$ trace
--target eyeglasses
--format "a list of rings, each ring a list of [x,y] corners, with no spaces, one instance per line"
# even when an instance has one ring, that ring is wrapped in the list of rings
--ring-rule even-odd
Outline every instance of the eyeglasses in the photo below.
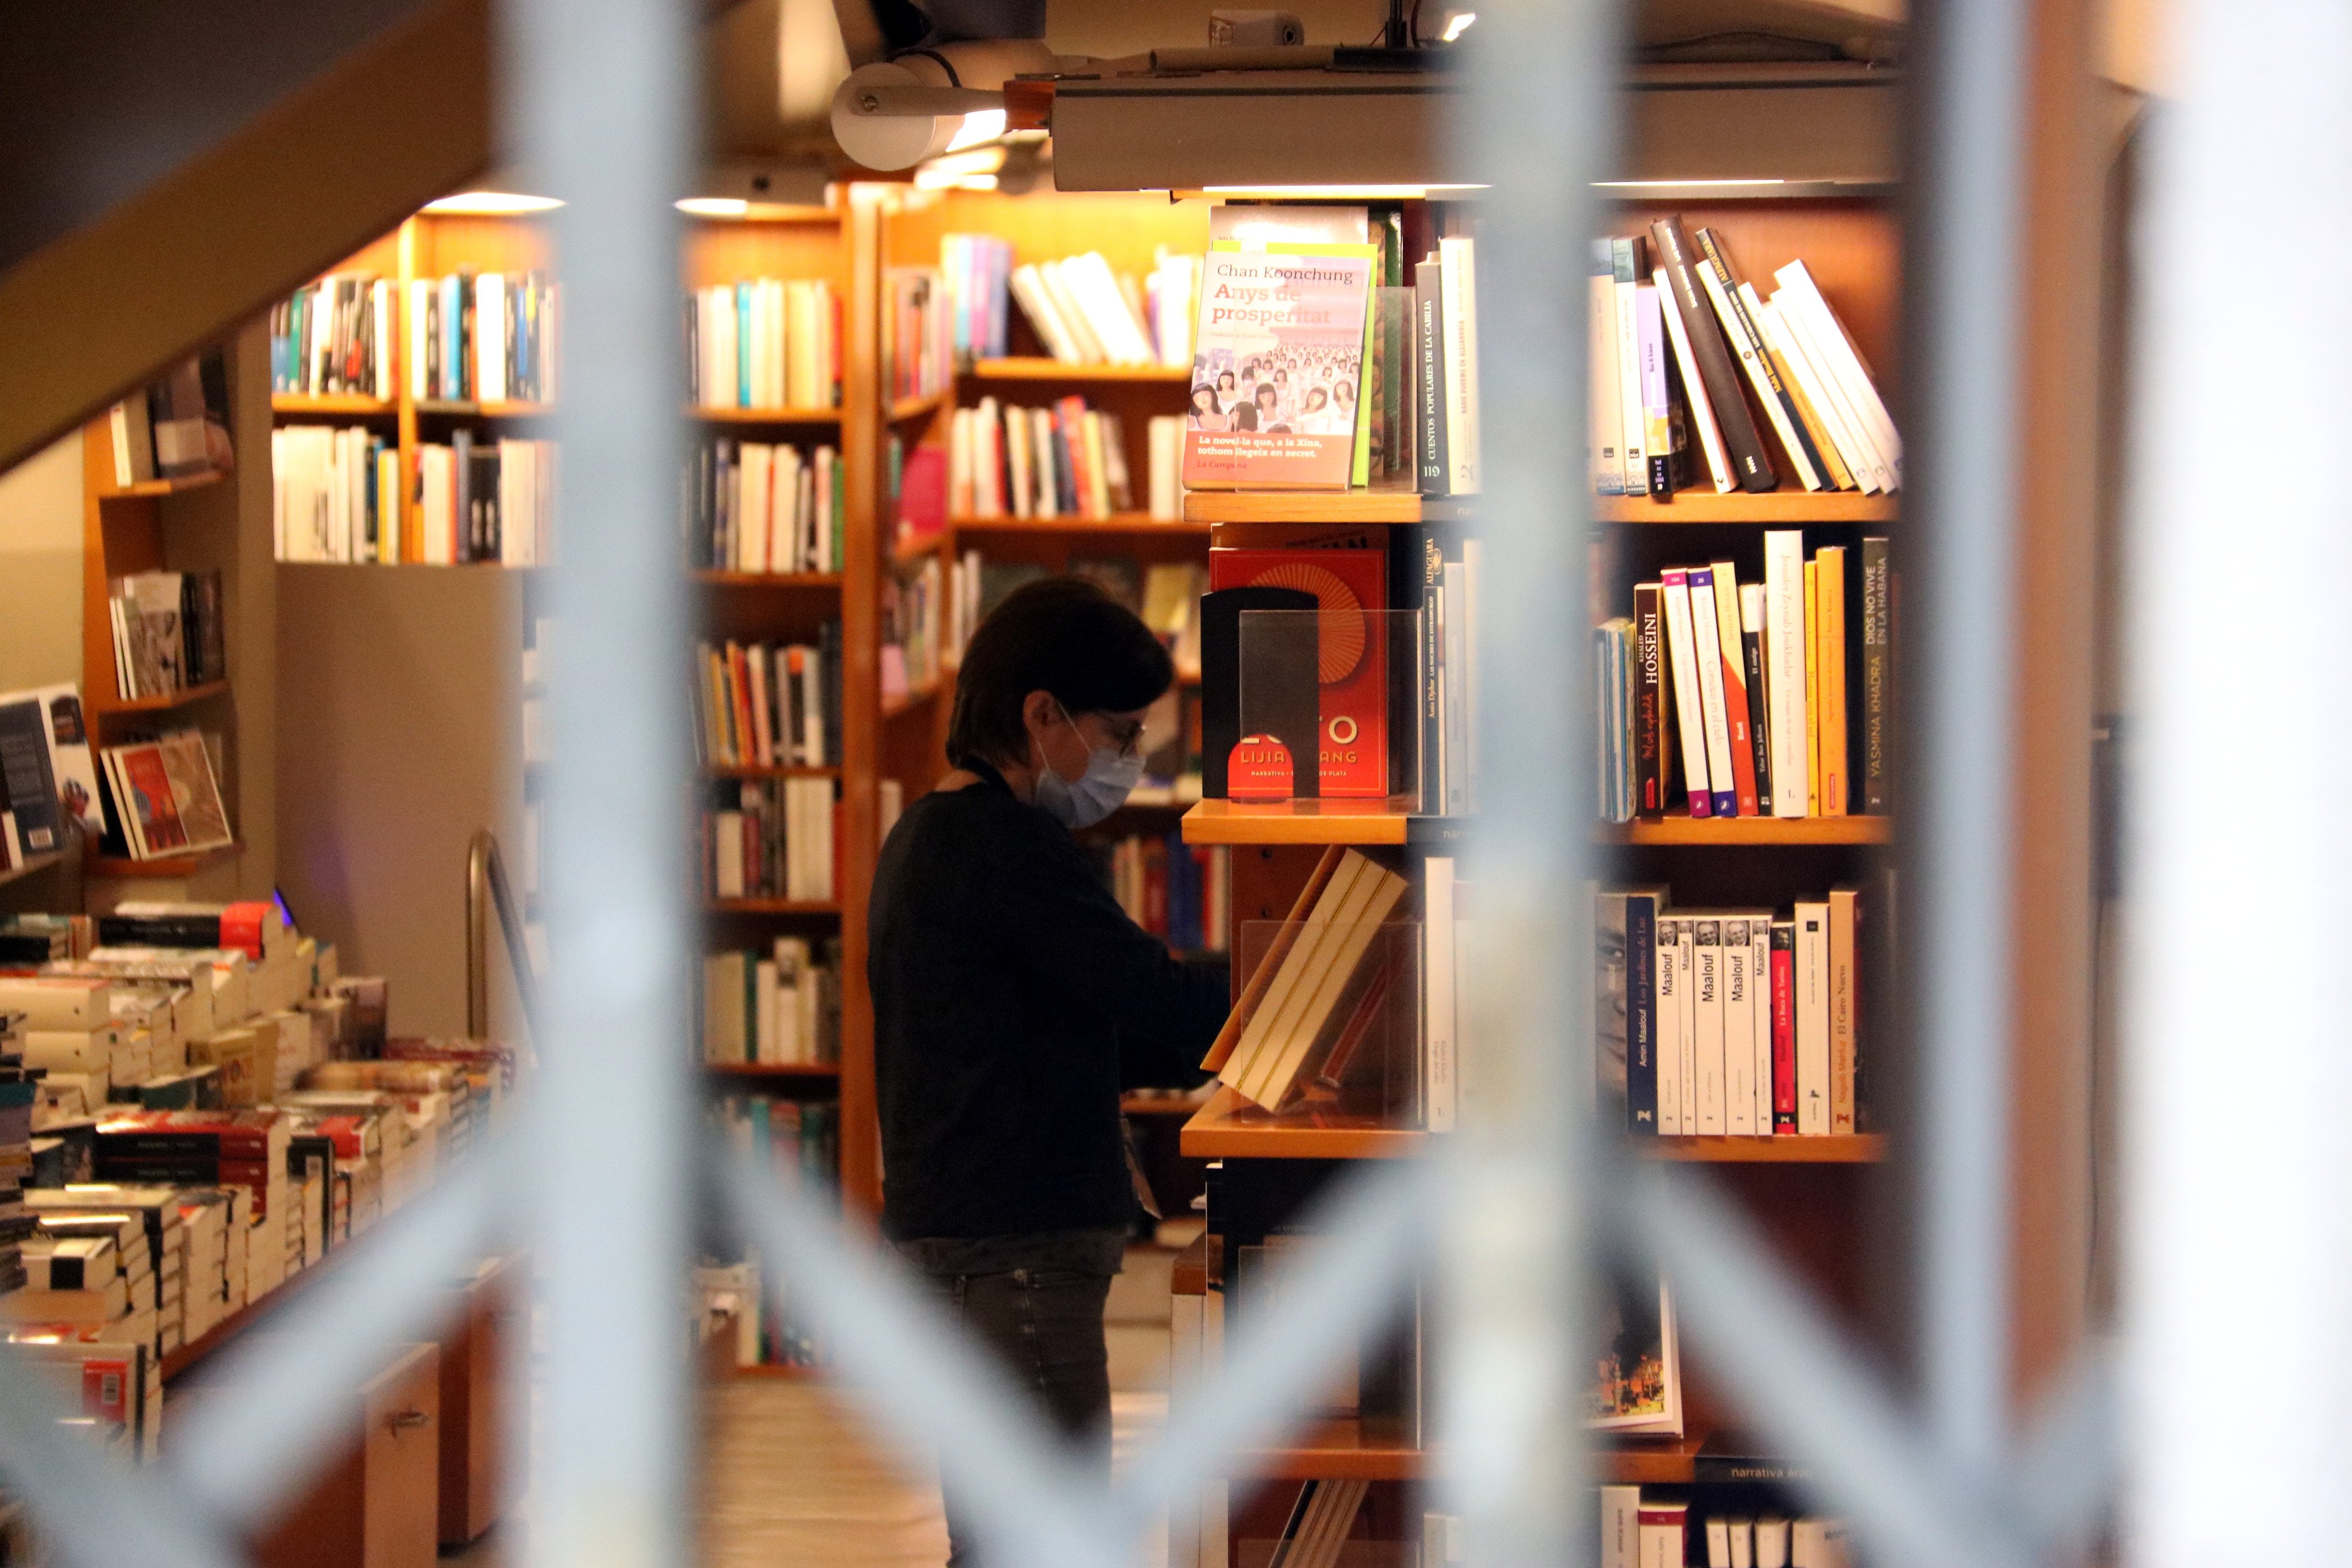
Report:
[[[1118,721],[1098,713],[1094,716],[1102,726],[1107,737],[1123,757],[1136,755],[1146,727],[1139,721]]]

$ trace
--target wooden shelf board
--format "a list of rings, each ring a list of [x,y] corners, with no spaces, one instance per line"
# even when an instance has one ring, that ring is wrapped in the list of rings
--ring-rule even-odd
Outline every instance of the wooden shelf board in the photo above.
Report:
[[[916,564],[937,553],[953,536],[943,529],[939,532],[918,538],[915,542],[893,545],[892,564],[902,567]]]
[[[414,405],[420,416],[493,418],[530,418],[551,416],[554,411],[554,405],[547,402],[510,400],[486,403],[471,400],[418,399]]]
[[[1696,818],[1671,815],[1658,818],[1639,818],[1625,824],[1597,824],[1593,839],[1601,844],[1644,846],[1804,846],[1885,844],[1892,840],[1892,818],[1881,815],[1792,818],[1764,817]]]
[[[1182,384],[1190,382],[1192,367],[1152,364],[1074,364],[1042,356],[1013,356],[976,361],[961,374],[972,379],[989,381],[1064,381]]]
[[[192,876],[206,867],[236,858],[242,852],[242,846],[235,844],[190,855],[165,857],[143,860],[100,856],[89,861],[89,873],[92,877],[120,879],[175,879]]]
[[[1695,1163],[1843,1164],[1879,1163],[1885,1158],[1885,1139],[1879,1134],[1844,1134],[1837,1135],[1757,1137],[1667,1137],[1630,1139],[1634,1152],[1644,1158]]]
[[[759,779],[812,777],[840,778],[844,771],[838,766],[782,765],[704,763],[699,770],[705,776],[742,779]]]
[[[952,395],[948,389],[931,394],[896,400],[891,404],[888,417],[893,422],[908,419],[935,412],[948,402]]]
[[[101,718],[118,714],[139,714],[165,712],[228,692],[229,684],[226,679],[198,684],[164,696],[124,700],[117,698],[93,699],[85,705],[89,712]]]
[[[730,1370],[734,1377],[752,1379],[799,1381],[818,1381],[826,1375],[824,1369],[798,1364],[760,1363],[748,1365],[735,1365]]]
[[[1293,1113],[1278,1118],[1247,1103],[1231,1088],[1221,1086],[1208,1102],[1185,1122],[1180,1136],[1181,1152],[1192,1158],[1276,1158],[1354,1159],[1410,1157],[1423,1151],[1429,1135],[1418,1129],[1388,1127],[1374,1118],[1335,1112]]]
[[[744,898],[740,899],[710,899],[704,901],[708,912],[726,914],[804,915],[831,915],[840,913],[839,902],[832,900],[801,900]]]
[[[1129,1090],[1121,1096],[1121,1110],[1124,1114],[1140,1116],[1189,1115],[1203,1108],[1202,1102],[1185,1095],[1165,1095]]]
[[[1186,843],[1218,845],[1342,844],[1356,845],[1404,845],[1413,805],[1406,796],[1385,799],[1309,799],[1262,804],[1205,798],[1188,810],[1181,824]]]
[[[1591,499],[1595,521],[1629,524],[1664,524],[1685,523],[1793,525],[1807,523],[1884,523],[1898,520],[1899,498],[1889,495],[1868,496],[1856,491],[1806,491],[1797,488],[1756,494],[1737,491],[1721,495],[1711,489],[1677,491],[1671,502],[1656,502],[1646,497],[1596,496]]]
[[[1060,516],[1050,518],[974,518],[951,520],[950,527],[960,533],[1034,534],[1157,534],[1174,537],[1205,537],[1208,525],[1186,521],[1157,520],[1143,512],[1124,512],[1103,518]]]
[[[1369,1433],[1360,1421],[1312,1422],[1284,1446],[1244,1451],[1236,1456],[1235,1473],[1261,1479],[1360,1479],[1374,1481],[1411,1481],[1423,1476],[1427,1453],[1374,1426]],[[1706,1440],[1706,1433],[1691,1433],[1680,1437],[1597,1438],[1591,1455],[1592,1479],[1603,1484],[1688,1485],[1694,1480],[1696,1455]]]
[[[337,416],[357,417],[391,417],[397,414],[397,403],[393,400],[350,393],[314,394],[278,392],[272,394],[271,405],[274,414],[299,416]]]
[[[66,858],[66,852],[62,850],[27,857],[22,863],[0,868],[0,885],[41,872],[63,862]]]
[[[1378,488],[1340,491],[1187,490],[1184,499],[1184,520],[1202,523],[1295,522],[1326,524],[1405,524],[1466,520],[1475,501],[1475,497],[1426,496],[1403,489]]]
[[[693,581],[702,585],[740,589],[795,590],[837,590],[844,584],[844,575],[839,573],[751,573],[695,568],[690,574]]]
[[[886,721],[896,718],[928,704],[941,689],[942,682],[935,682],[911,689],[898,698],[884,700],[880,715]]]
[[[177,479],[163,479],[137,483],[125,487],[110,487],[97,490],[97,500],[107,500],[166,497],[202,489],[219,482],[225,476],[219,470],[209,470],[203,473]]]
[[[839,423],[843,414],[840,408],[741,407],[717,405],[688,405],[684,412],[688,419],[707,424],[743,426],[820,425]]]
[[[751,1079],[838,1079],[841,1069],[837,1064],[808,1063],[703,1063],[705,1070],[715,1077]]]

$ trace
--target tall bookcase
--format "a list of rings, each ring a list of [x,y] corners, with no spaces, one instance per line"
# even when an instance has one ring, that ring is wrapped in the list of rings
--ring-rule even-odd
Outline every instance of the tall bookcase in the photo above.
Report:
[[[1667,815],[1592,826],[1602,886],[1670,885],[1677,907],[1786,907],[1837,884],[1864,884],[1883,869],[1893,823],[1887,816],[1700,819]],[[1857,1340],[1865,1339],[1865,1217],[1873,1170],[1887,1154],[1884,1136],[1869,1131],[1867,1098],[1861,1131],[1848,1136],[1628,1139],[1641,1157],[1703,1164]],[[1593,582],[1559,584],[1601,616],[1630,613],[1632,587],[1668,565],[1731,559],[1745,581],[1761,581],[1766,529],[1801,529],[1807,544],[1858,545],[1865,533],[1891,538],[1900,570],[1899,498],[1802,491],[1776,450],[1782,488],[1759,495],[1685,489],[1666,504],[1642,498],[1594,497]],[[1750,278],[1801,257],[1885,386],[1895,384],[1900,231],[1893,213],[1869,200],[1762,200],[1664,205],[1630,202],[1613,209],[1607,232],[1634,234],[1668,211],[1719,231]],[[1253,1228],[1247,1237],[1211,1235],[1203,1255],[1180,1272],[1179,1291],[1219,1289],[1233,1245],[1292,1212],[1356,1160],[1421,1157],[1433,1136],[1416,1126],[1332,1112],[1272,1116],[1220,1089],[1181,1134],[1186,1155],[1223,1163],[1217,1220]],[[1411,799],[1202,804],[1183,818],[1188,841],[1231,847],[1235,949],[1241,921],[1282,920],[1328,845],[1360,846],[1419,883],[1426,856],[1455,853],[1465,819],[1417,816]],[[1243,1455],[1222,1507],[1203,1508],[1205,1531],[1224,1521],[1228,1541],[1204,1543],[1200,1563],[1240,1562],[1239,1542],[1276,1536],[1300,1481],[1325,1479],[1377,1482],[1355,1528],[1359,1537],[1412,1541],[1421,1514],[1408,1489],[1423,1477],[1426,1457],[1402,1431],[1374,1420],[1313,1425],[1286,1446]],[[1207,526],[1213,548],[1234,525],[1269,522],[1458,527],[1475,520],[1476,499],[1358,490],[1318,495],[1194,491],[1185,498],[1187,521]],[[1618,1439],[1601,1446],[1594,1469],[1601,1482],[1689,1487],[1708,1437],[1731,1427],[1731,1411],[1684,1358],[1684,1437]],[[1895,1048],[1883,1030],[1863,1037],[1864,1063]],[[1250,977],[1235,963],[1235,998]]]

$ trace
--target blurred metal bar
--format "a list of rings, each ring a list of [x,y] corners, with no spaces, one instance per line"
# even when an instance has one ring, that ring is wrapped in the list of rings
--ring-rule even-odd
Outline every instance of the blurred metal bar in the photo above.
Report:
[[[1590,1098],[1590,1040],[1588,845],[1593,814],[1589,627],[1576,584],[1587,570],[1586,339],[1581,296],[1562,286],[1564,261],[1584,257],[1597,227],[1592,184],[1608,168],[1618,102],[1612,78],[1622,7],[1602,0],[1486,6],[1469,34],[1470,86],[1452,123],[1461,165],[1495,183],[1477,211],[1481,491],[1475,615],[1475,829],[1467,868],[1475,888],[1475,939],[1466,942],[1461,1130],[1440,1157],[1449,1186],[1436,1278],[1442,1333],[1441,1505],[1464,1517],[1471,1562],[1493,1568],[1544,1568],[1588,1561],[1595,1539],[1582,1462],[1587,1201],[1581,1107]]]
[[[692,1260],[689,1057],[685,976],[692,932],[681,787],[689,754],[677,697],[689,630],[674,521],[684,388],[677,351],[678,237],[670,204],[684,187],[694,83],[688,10],[667,0],[509,0],[505,52],[523,161],[566,205],[554,216],[562,294],[556,431],[562,464],[552,595],[560,644],[548,669],[554,764],[544,826],[553,973],[541,1074],[523,1115],[531,1136],[527,1180],[543,1312],[538,1388],[516,1390],[510,1409],[537,1410],[534,1479],[528,1560],[549,1568],[679,1568],[692,1554],[687,1283]]]
[[[1909,1134],[1916,1166],[1915,1344],[1927,1426],[1955,1484],[1982,1489],[1998,1475],[2007,1431],[2010,1258],[2008,1156],[2013,826],[2014,591],[2019,282],[2028,17],[2025,0],[1928,0],[1913,12],[1913,174],[1906,239],[1907,358],[1906,524],[1916,591],[1904,661],[1916,713],[1901,809],[1906,884],[1916,921],[1901,947],[1913,978],[1908,1033],[1918,1059]]]
[[[2344,1562],[2352,1547],[2352,1143],[2344,1125],[2352,1072],[2341,994],[2343,890],[2352,884],[2352,824],[2328,802],[2352,763],[2343,586],[2352,570],[2340,454],[2352,417],[2352,304],[2325,269],[2352,237],[2352,8],[2302,0],[2191,0],[2166,16],[2170,99],[2156,111],[2137,246],[2137,423],[2127,535],[2135,755],[2128,781],[2125,1081],[2127,1366],[2136,1468],[2125,1531],[2139,1565]],[[2255,214],[2293,237],[2282,308],[2250,321],[2233,291],[2213,285]],[[2256,850],[2249,818],[2267,806],[2284,812],[2288,832]]]

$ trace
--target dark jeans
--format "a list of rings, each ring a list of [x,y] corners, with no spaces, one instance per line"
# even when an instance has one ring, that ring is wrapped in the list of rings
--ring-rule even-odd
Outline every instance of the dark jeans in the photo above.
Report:
[[[1106,1274],[1052,1268],[1016,1268],[1012,1271],[931,1277],[929,1283],[969,1330],[993,1351],[1003,1367],[1034,1396],[1054,1427],[1070,1441],[1076,1458],[1108,1478],[1110,1450],[1109,1397],[1104,1313],[1110,1279]],[[951,1486],[943,1497],[950,1545],[950,1568],[967,1568],[980,1562],[977,1536]]]

